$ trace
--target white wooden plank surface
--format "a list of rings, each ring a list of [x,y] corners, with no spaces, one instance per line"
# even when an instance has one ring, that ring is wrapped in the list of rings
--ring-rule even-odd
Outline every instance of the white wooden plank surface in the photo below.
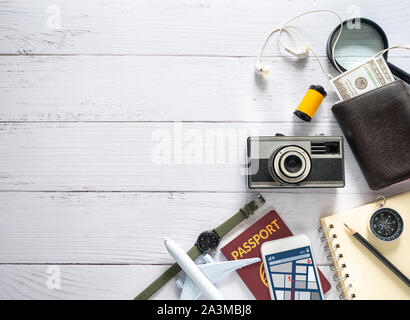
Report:
[[[340,129],[336,123],[325,124],[287,123],[185,123],[181,124],[159,123],[6,123],[0,125],[0,142],[3,154],[0,159],[0,191],[55,191],[209,191],[213,192],[246,191],[245,172],[246,137],[250,135],[273,135],[278,132],[288,135],[311,135],[319,133],[330,135],[341,135]],[[309,193],[357,193],[370,191],[356,162],[348,146],[345,146],[346,160],[345,165],[346,187],[338,189],[321,189],[302,191]],[[400,187],[394,187],[390,190],[401,190],[408,187],[409,183],[405,183]],[[214,134],[220,134],[219,139],[213,138]]]
[[[209,191],[213,192],[246,191],[245,172],[246,137],[250,135],[273,135],[278,132],[288,135],[311,135],[319,133],[330,135],[341,135],[340,129],[336,123],[325,124],[285,123],[250,123],[246,124],[230,123],[185,123],[181,124],[159,123],[123,123],[8,123],[0,125],[0,143],[4,152],[0,160],[0,190],[50,191]],[[357,193],[370,191],[356,162],[347,144],[345,148],[346,160],[345,165],[346,187],[338,189],[319,189],[302,191],[309,193]],[[409,182],[388,189],[399,191],[409,187]],[[220,140],[212,138],[212,134],[223,134]],[[180,145],[177,140],[181,136]]]
[[[184,248],[189,249],[201,231],[214,228],[232,215],[249,200],[250,195],[245,193],[82,193],[2,192],[0,196],[0,233],[2,237],[0,252],[0,263],[40,263],[157,264],[170,264],[172,260],[162,242],[163,236],[169,236],[178,242]],[[295,234],[306,233],[310,238],[315,249],[317,264],[328,264],[319,239],[321,235],[317,231],[319,218],[372,201],[376,196],[369,194],[330,194],[326,195],[314,194],[306,195],[294,193],[263,193],[267,201],[265,207],[238,228],[224,240],[222,245],[227,243],[259,218],[271,208],[275,209]],[[219,253],[216,258],[221,258]]]
[[[410,2],[398,0],[370,1],[366,0],[344,1],[333,1],[317,0],[295,1],[197,0],[179,0],[163,1],[159,0],[119,1],[99,0],[54,2],[46,1],[15,0],[0,3],[0,27],[1,53],[41,54],[134,54],[254,56],[264,37],[270,30],[303,11],[326,8],[336,10],[344,20],[352,16],[352,9],[356,16],[368,17],[379,23],[385,31],[392,44],[406,43],[408,39]],[[336,27],[338,20],[330,14],[320,14],[306,17],[295,24],[312,46],[321,55],[325,55],[325,44],[331,31]],[[48,29],[48,21],[52,15],[47,13],[47,8],[53,5],[59,7],[61,14],[61,29]],[[278,49],[274,45],[271,54],[278,54]]]
[[[0,299],[128,299],[133,299],[154,278],[163,272],[168,266],[112,266],[66,265],[58,266],[61,276],[61,288],[48,289],[47,283],[52,271],[55,266],[45,265],[16,266],[0,265],[0,287],[4,289],[0,291]],[[255,299],[236,273],[232,273],[218,280],[217,285],[226,299]],[[157,294],[152,298],[170,300],[179,298],[180,290],[172,280]],[[331,290],[325,295],[325,299],[338,299],[338,294],[335,287],[329,267],[321,266],[321,270],[333,285]]]
[[[329,108],[338,98],[314,59],[302,60],[281,57],[264,59],[264,63],[272,67],[272,77],[264,78],[255,76],[253,71],[255,58],[175,57],[83,56],[53,56],[17,57],[13,56],[0,58],[0,95],[2,99],[2,105],[0,109],[0,121],[225,121],[290,122],[294,121],[294,111],[311,84],[321,84],[327,90],[328,94],[315,116],[312,122],[336,122]],[[400,65],[410,69],[410,58],[395,58]],[[331,66],[327,69],[336,75]],[[327,59],[322,59],[323,64],[327,65]]]
[[[117,1],[96,0],[59,2],[18,0],[0,2],[0,144],[2,148],[0,166],[0,299],[91,299],[130,299],[172,262],[160,240],[165,235],[171,236],[185,248],[189,248],[199,232],[214,226],[233,214],[249,198],[240,164],[155,165],[151,158],[156,135],[165,133],[176,134],[173,121],[183,121],[184,147],[192,143],[192,137],[202,137],[217,128],[242,134],[235,152],[239,160],[245,153],[245,137],[250,134],[272,134],[305,135],[318,133],[341,134],[329,108],[336,98],[322,76],[314,59],[298,61],[281,53],[274,42],[268,48],[266,63],[273,66],[272,77],[264,81],[253,74],[254,57],[265,35],[270,29],[302,11],[323,8],[334,9],[347,19],[352,9],[377,22],[385,29],[391,44],[408,43],[410,2],[406,1],[320,1],[235,1],[223,0]],[[331,277],[316,229],[321,217],[372,201],[380,193],[387,195],[409,191],[410,181],[378,192],[370,192],[348,146],[346,152],[346,187],[342,189],[304,190],[286,190],[263,193],[270,205],[276,209],[295,234],[306,233],[311,239],[318,261],[330,281]],[[297,24],[299,30],[326,63],[325,42],[337,22],[332,16],[318,15],[305,18]],[[292,112],[311,83],[323,84],[330,93],[310,125],[292,118]],[[253,298],[235,273],[220,282],[226,298]],[[62,290],[47,290],[47,267],[58,264],[62,271]],[[61,12],[61,28],[50,30],[48,7],[57,5]],[[393,50],[391,61],[409,70],[408,53]],[[173,282],[155,298],[174,299],[179,295]],[[259,217],[260,212],[225,239],[225,244]],[[175,141],[165,141],[165,147],[175,147]],[[202,148],[207,152],[216,145],[208,144]],[[334,289],[327,298],[338,298]],[[224,260],[220,253],[215,260]]]

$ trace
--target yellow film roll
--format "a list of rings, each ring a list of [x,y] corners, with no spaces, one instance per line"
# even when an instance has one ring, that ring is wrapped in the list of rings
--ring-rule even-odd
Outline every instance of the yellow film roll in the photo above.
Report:
[[[302,100],[294,113],[298,117],[305,121],[311,121],[314,115],[327,94],[324,88],[318,85],[311,85]]]

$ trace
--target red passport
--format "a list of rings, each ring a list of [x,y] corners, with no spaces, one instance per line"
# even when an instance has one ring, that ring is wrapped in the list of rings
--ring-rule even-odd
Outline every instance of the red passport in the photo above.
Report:
[[[260,247],[264,242],[292,236],[293,234],[276,212],[273,209],[233,240],[221,249],[222,252],[228,260],[232,260],[258,257],[261,258]],[[262,260],[260,263],[254,264],[238,270],[237,271],[239,275],[248,287],[257,300],[271,300],[264,268]],[[323,292],[324,293],[328,292],[332,286],[319,269],[318,270]]]

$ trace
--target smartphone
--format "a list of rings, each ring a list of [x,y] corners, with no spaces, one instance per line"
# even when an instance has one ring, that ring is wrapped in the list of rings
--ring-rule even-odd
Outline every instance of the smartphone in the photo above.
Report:
[[[323,300],[323,293],[313,255],[309,238],[305,235],[299,235],[263,243],[261,247],[261,253],[264,265],[265,272],[272,300]]]

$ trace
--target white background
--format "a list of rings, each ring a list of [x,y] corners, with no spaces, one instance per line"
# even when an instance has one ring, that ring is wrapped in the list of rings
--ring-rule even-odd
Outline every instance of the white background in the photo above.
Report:
[[[256,130],[267,136],[279,132],[287,135],[342,134],[329,108],[337,99],[313,58],[301,61],[281,52],[274,41],[267,49],[265,62],[273,68],[271,78],[263,79],[255,76],[253,70],[257,50],[269,30],[303,11],[324,8],[336,10],[344,19],[350,18],[352,9],[379,23],[388,35],[391,44],[408,43],[410,2],[394,0],[368,1],[348,1],[296,0],[290,1],[198,0],[46,1],[15,0],[0,3],[0,259],[0,299],[131,299],[173,262],[162,243],[163,235],[174,239],[184,248],[189,249],[200,232],[214,227],[232,215],[250,199],[239,164],[156,165],[152,162],[153,136],[160,129],[173,134],[174,122],[182,121],[182,128],[200,135],[215,129],[243,131]],[[378,194],[390,195],[410,190],[409,182],[377,192],[369,189],[348,146],[346,146],[346,187],[341,189],[301,190],[285,190],[264,192],[268,205],[277,211],[295,234],[305,233],[310,237],[318,263],[328,278],[332,278],[317,232],[319,218],[375,200]],[[334,16],[324,14],[306,17],[294,25],[319,54],[329,72],[337,73],[327,62],[325,46],[329,34],[338,23]],[[305,123],[293,117],[292,113],[311,84],[324,85],[328,95],[311,123]],[[246,299],[253,297],[237,275],[232,274],[217,283],[227,299]],[[48,269],[52,265],[61,269],[61,289],[47,289]],[[395,51],[390,54],[392,61],[409,71],[410,63],[407,52]],[[155,298],[177,299],[179,291],[172,281]],[[222,243],[225,244],[264,213],[260,210],[249,222],[245,222]],[[53,15],[54,5],[61,11],[61,27],[56,29]],[[237,148],[238,154],[245,154],[245,140],[241,139]],[[338,298],[334,286],[327,298]]]

